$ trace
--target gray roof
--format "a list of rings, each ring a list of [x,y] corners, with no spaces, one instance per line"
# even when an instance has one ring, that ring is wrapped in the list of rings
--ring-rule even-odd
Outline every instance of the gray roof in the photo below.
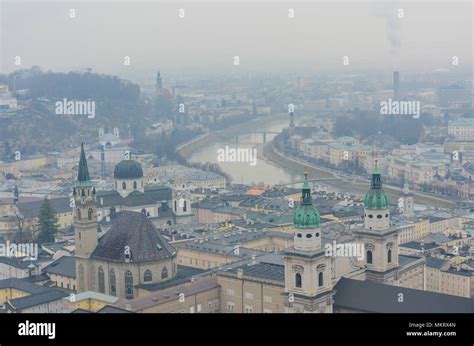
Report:
[[[193,282],[187,282],[177,286],[171,287],[167,289],[154,292],[144,295],[144,296],[129,300],[125,299],[120,299],[113,305],[117,307],[124,308],[130,305],[131,311],[137,312],[166,303],[177,300],[179,293],[183,293],[187,298],[200,293],[208,291],[212,289],[217,289],[219,286],[215,277],[206,276],[198,278]]]
[[[127,197],[123,197],[116,191],[110,191],[106,193],[100,192],[97,195],[97,207],[125,206],[133,207],[134,206],[151,205],[156,204],[156,201],[145,194],[139,191],[134,191],[130,193]]]
[[[440,269],[450,262],[449,261],[442,259],[437,258],[429,256],[427,256],[426,259],[426,266],[432,268]]]
[[[19,298],[8,300],[7,303],[13,310],[20,310],[47,303],[67,297],[68,295],[67,293],[57,290],[53,289],[49,289],[43,292]]]
[[[474,275],[474,274],[473,270],[469,270],[464,268],[458,268],[450,266],[446,271],[452,274],[460,275],[470,277]]]
[[[434,216],[430,216],[428,219],[430,223],[438,222],[441,221],[446,220],[446,218]]]
[[[273,198],[286,196],[291,195],[298,193],[301,193],[301,189],[295,188],[287,188],[281,189],[273,188],[268,190],[267,190],[261,194],[261,197]]]
[[[19,202],[17,205],[19,209],[21,214],[26,218],[31,218],[39,216],[39,213],[43,200],[38,201],[24,202]],[[54,198],[49,200],[53,209],[57,213],[62,213],[71,212],[70,201],[70,197],[65,197],[63,198]]]
[[[121,205],[122,206],[128,206],[132,207],[135,206],[150,205],[159,203],[162,201],[170,201],[172,198],[172,190],[167,186],[156,185],[145,188],[144,192],[136,191],[131,192],[127,197],[123,198],[116,190],[106,191],[98,191],[97,194],[98,207],[108,207]]]
[[[142,284],[136,286],[148,291],[155,291],[164,289],[184,283],[190,281],[193,276],[201,275],[206,272],[206,270],[197,268],[190,267],[186,266],[178,265],[177,270],[176,276],[171,279],[160,283]]]
[[[411,241],[403,244],[398,245],[401,247],[409,248],[417,250],[429,250],[437,247],[439,246],[435,243],[434,242],[430,243],[423,243],[415,241]]]
[[[293,239],[293,235],[289,233],[276,231],[272,231],[263,229],[256,229],[252,231],[241,231],[221,232],[208,235],[208,241],[203,244],[210,243],[222,245],[231,245],[244,244],[255,240],[267,238],[272,238]]]
[[[341,278],[334,288],[337,291],[334,297],[336,307],[344,308],[354,310],[375,313],[474,313],[474,300],[455,296],[432,292],[387,285],[379,284],[368,281],[362,281],[345,278]],[[400,292],[403,294],[403,302],[398,301]]]
[[[274,281],[278,281],[284,284],[285,278],[285,273],[283,265],[262,262],[254,265],[244,265],[230,269],[226,272],[236,274],[239,269],[243,269],[243,275],[246,277],[269,280]]]
[[[37,261],[25,260],[24,261],[24,257],[20,258],[16,257],[0,257],[0,262],[19,269],[28,269],[29,265],[33,263],[33,264],[37,264]]]
[[[78,314],[76,313],[86,313],[90,314],[94,312],[87,310],[79,308],[78,308],[74,310],[70,313]]]
[[[99,239],[99,244],[90,256],[93,258],[121,262],[125,262],[125,256],[124,249],[128,245],[131,253],[131,261],[138,262],[157,260],[175,256],[176,251],[164,238],[156,229],[152,222],[142,213],[127,211],[119,212],[109,231]]]
[[[42,293],[43,292],[48,291],[50,290],[46,287],[34,284],[24,279],[12,278],[7,278],[9,279],[0,280],[0,289],[3,289],[14,288],[18,290],[32,294]]]
[[[98,310],[95,312],[79,308],[78,308],[71,312],[75,314],[80,313],[92,314],[97,313],[134,313],[131,311],[120,308],[108,305],[107,305],[102,308]]]
[[[44,243],[40,246],[44,249],[49,250],[54,253],[58,251],[63,250],[65,246],[69,246],[72,244],[67,240],[64,241],[48,243]]]
[[[412,256],[402,255],[398,255],[399,261],[399,266],[401,267],[407,264],[418,260],[424,257]]]
[[[41,271],[48,273],[74,278],[76,278],[75,257],[71,256],[63,256],[58,259],[47,266]]]
[[[265,252],[260,250],[248,249],[243,246],[239,247],[239,251],[237,255],[234,251],[234,246],[229,245],[225,245],[208,242],[200,243],[189,242],[184,245],[186,249],[198,251],[203,252],[219,254],[233,257],[237,258],[241,257],[242,258],[248,257],[249,258],[254,255],[258,255],[265,254]]]
[[[246,210],[235,207],[227,206],[220,206],[213,208],[213,211],[216,212],[228,214],[230,215],[241,216],[245,215],[246,211]]]
[[[107,305],[97,311],[97,313],[134,313],[131,311],[127,310],[117,307]]]

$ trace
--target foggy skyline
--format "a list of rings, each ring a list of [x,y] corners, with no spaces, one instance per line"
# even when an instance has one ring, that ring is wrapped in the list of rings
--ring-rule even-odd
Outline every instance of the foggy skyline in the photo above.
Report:
[[[325,1],[289,3],[278,2],[270,6],[266,2],[238,3],[228,1],[224,3],[200,2],[172,4],[168,2],[110,2],[94,3],[84,1],[50,2],[2,1],[2,55],[1,68],[3,73],[38,65],[45,70],[64,71],[92,68],[96,72],[129,76],[158,68],[171,74],[185,71],[206,72],[232,72],[234,56],[239,56],[241,71],[284,72],[346,72],[379,69],[427,72],[437,68],[452,69],[451,60],[454,55],[459,57],[458,69],[472,72],[472,4],[468,2],[384,2],[380,3],[355,1],[341,7],[341,2],[330,3]],[[14,56],[21,56],[22,66],[14,66]],[[295,18],[288,19],[288,8],[295,9]],[[349,56],[349,66],[342,66],[342,56]],[[70,8],[76,9],[76,19],[69,18]],[[185,8],[185,18],[178,18],[179,8]],[[124,66],[124,56],[130,56],[131,66]],[[404,18],[398,18],[398,8],[403,8]]]

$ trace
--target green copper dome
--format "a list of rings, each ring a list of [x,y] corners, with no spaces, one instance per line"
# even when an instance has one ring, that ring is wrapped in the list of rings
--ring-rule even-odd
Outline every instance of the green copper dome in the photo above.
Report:
[[[316,228],[320,226],[320,216],[318,210],[314,207],[313,202],[311,195],[311,189],[308,181],[307,180],[307,173],[305,173],[305,180],[303,184],[302,189],[301,204],[296,209],[293,218],[294,228]]]
[[[138,179],[143,177],[143,171],[141,166],[137,161],[131,160],[122,160],[122,161],[118,163],[115,167],[114,174],[114,178],[117,179]]]
[[[381,175],[380,170],[377,163],[376,163],[374,171],[372,175],[371,189],[367,193],[364,200],[364,205],[365,209],[375,210],[388,209],[389,207],[389,201],[387,196],[382,188]]]

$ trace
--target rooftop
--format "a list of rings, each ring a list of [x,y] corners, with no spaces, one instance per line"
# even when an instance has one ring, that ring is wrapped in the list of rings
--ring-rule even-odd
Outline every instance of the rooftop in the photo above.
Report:
[[[43,272],[53,274],[64,276],[72,278],[76,278],[75,257],[71,256],[63,256],[58,259],[42,269]]]
[[[395,286],[379,284],[368,281],[362,281],[345,278],[341,278],[335,287],[336,293],[334,297],[336,307],[373,313],[474,313],[474,300],[450,295]],[[399,302],[398,297],[401,292],[403,295],[403,302]]]
[[[142,213],[128,211],[124,211],[117,214],[117,216],[109,231],[99,239],[98,245],[91,255],[92,258],[101,259],[110,261],[125,262],[125,254],[124,249],[128,245],[131,255],[131,260],[135,262],[158,260],[170,257],[175,256],[176,251],[164,238],[156,229],[152,222]]]
[[[64,298],[69,295],[64,292],[57,290],[53,289],[49,289],[43,292],[22,297],[10,300],[8,300],[6,304],[7,304],[14,310],[21,310],[35,306],[47,303]]]

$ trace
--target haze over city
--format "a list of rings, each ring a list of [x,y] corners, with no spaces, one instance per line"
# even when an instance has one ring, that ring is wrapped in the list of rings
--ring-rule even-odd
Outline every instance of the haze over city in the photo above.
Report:
[[[297,344],[305,336],[313,345],[325,338],[350,344],[378,342],[452,344],[471,340],[474,311],[474,120],[473,1],[197,1],[25,1],[1,0],[0,9],[0,283],[0,332],[2,337],[68,343],[132,344],[166,334],[183,341],[226,344],[228,340],[250,344]],[[247,326],[260,329],[258,335],[247,335]],[[208,314],[196,319],[175,314]],[[242,314],[262,314],[252,319]],[[290,322],[282,314],[293,314]]]

